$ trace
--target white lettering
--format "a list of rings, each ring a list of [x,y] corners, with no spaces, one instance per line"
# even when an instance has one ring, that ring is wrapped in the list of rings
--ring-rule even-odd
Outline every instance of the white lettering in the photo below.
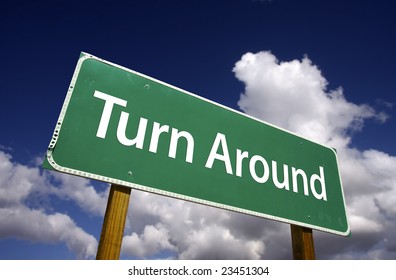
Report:
[[[249,160],[249,170],[251,179],[260,184],[264,184],[269,181],[269,186],[274,186],[280,190],[290,191],[292,184],[292,192],[297,193],[303,191],[304,196],[309,196],[311,192],[315,199],[327,201],[325,174],[324,167],[319,166],[318,174],[312,174],[309,178],[304,170],[289,166],[272,160],[270,166],[264,157],[260,155],[253,155],[249,157],[250,153],[236,148],[235,161],[235,170],[233,168],[228,147],[226,136],[221,133],[217,133],[205,164],[205,168],[212,169],[215,160],[221,161],[227,174],[233,175],[235,171],[235,176],[242,178],[244,165]],[[109,129],[110,121],[114,122],[116,117],[119,117],[116,136],[119,143],[127,147],[134,146],[138,149],[143,149],[145,140],[150,141],[148,150],[152,153],[157,153],[161,135],[164,134],[171,134],[161,138],[161,145],[169,144],[168,157],[175,159],[180,148],[180,141],[185,142],[185,161],[189,163],[193,163],[194,155],[194,137],[187,131],[180,131],[167,125],[162,125],[154,120],[150,139],[146,139],[146,133],[149,138],[150,132],[147,132],[148,124],[149,120],[140,116],[138,126],[134,123],[128,128],[130,113],[121,110],[117,108],[120,115],[113,110],[115,105],[123,107],[127,107],[127,101],[107,94],[99,91],[95,91],[93,96],[104,101],[103,109],[97,130],[96,137],[105,139]],[[131,136],[135,135],[133,139]],[[186,140],[179,140],[182,138]]]
[[[274,161],[272,161],[272,172],[273,182],[277,188],[289,190],[289,181],[288,174],[289,174],[287,165],[283,164],[283,180],[282,184],[278,179],[277,164],[275,161]]]
[[[123,107],[126,107],[127,103],[127,101],[107,94],[99,91],[95,91],[94,96],[100,99],[105,100],[105,103],[101,118],[97,132],[96,136],[104,139],[106,136],[107,131],[110,119],[114,104],[115,104],[119,105]]]
[[[300,175],[303,181],[304,193],[304,195],[308,196],[309,194],[308,188],[307,177],[305,173],[302,169],[297,169],[293,167],[292,168],[292,177],[293,191],[297,193],[298,191],[298,183],[297,176]]]
[[[186,162],[192,163],[193,159],[194,144],[194,140],[191,134],[185,131],[180,131],[179,133],[178,129],[172,128],[172,129],[169,152],[168,156],[175,159],[176,155],[177,147],[179,138],[181,137],[185,138],[187,142],[186,157]]]
[[[327,201],[326,189],[324,177],[324,171],[322,166],[319,166],[319,171],[320,175],[314,174],[311,176],[310,181],[310,185],[311,191],[315,197],[315,198],[319,200],[322,199],[325,201]],[[316,190],[315,185],[315,181],[319,181],[321,188],[321,193],[319,194]]]
[[[126,146],[131,146],[136,145],[136,148],[142,149],[143,147],[147,124],[148,120],[144,118],[140,118],[138,130],[136,137],[133,139],[128,139],[126,136],[126,131],[129,115],[129,113],[123,112],[121,112],[121,114],[117,130],[117,138],[121,144],[125,145]]]
[[[154,124],[152,132],[150,144],[149,151],[155,153],[157,152],[159,138],[162,133],[168,133],[169,131],[169,127],[170,126],[166,125],[161,126],[159,123],[155,122],[154,123]]]
[[[247,151],[243,151],[243,153],[241,150],[237,149],[236,162],[236,176],[242,177],[242,165],[243,159],[248,158],[249,155]]]
[[[259,183],[265,183],[269,178],[270,173],[269,170],[269,166],[266,160],[262,157],[258,155],[256,155],[252,157],[250,161],[249,166],[250,173],[254,180]],[[256,165],[257,161],[259,161],[262,163],[263,169],[263,174],[260,178],[257,174],[256,171]]]
[[[225,135],[220,133],[217,133],[215,140],[210,152],[209,156],[205,165],[205,167],[211,169],[213,165],[215,159],[219,160],[224,162],[226,169],[227,173],[232,175],[233,173],[229,154]],[[219,154],[217,153],[220,143],[222,148],[223,154]]]

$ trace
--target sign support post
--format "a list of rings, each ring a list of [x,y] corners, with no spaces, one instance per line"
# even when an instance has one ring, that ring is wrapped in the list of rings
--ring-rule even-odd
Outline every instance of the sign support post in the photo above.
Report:
[[[300,226],[295,225],[291,224],[291,232],[292,246],[293,256],[294,260],[315,260],[314,242],[313,239],[312,229]]]
[[[98,260],[115,260],[119,259],[121,248],[122,240],[127,213],[129,203],[131,188],[126,187],[119,185],[112,184],[110,191],[106,210],[99,243],[96,258]]]

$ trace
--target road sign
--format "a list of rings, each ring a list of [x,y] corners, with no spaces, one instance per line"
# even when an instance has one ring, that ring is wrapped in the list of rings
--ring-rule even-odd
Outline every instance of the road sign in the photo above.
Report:
[[[334,150],[294,134],[155,79],[87,54],[83,52],[79,60],[49,146],[44,167],[67,173],[195,202],[341,235],[349,235],[343,192],[336,157]]]

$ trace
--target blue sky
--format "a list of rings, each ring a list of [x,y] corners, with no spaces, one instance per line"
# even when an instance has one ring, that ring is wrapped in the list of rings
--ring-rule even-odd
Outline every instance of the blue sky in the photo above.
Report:
[[[353,237],[347,239],[315,232],[317,256],[323,259],[383,259],[396,257],[396,245],[391,237],[395,229],[396,179],[393,171],[396,167],[394,89],[396,34],[394,13],[396,6],[392,1],[338,1],[235,0],[221,1],[14,1],[0,8],[0,30],[2,39],[0,126],[0,259],[61,259],[94,258],[101,227],[108,189],[106,184],[43,171],[41,165],[79,55],[83,51],[158,79],[227,106],[336,147],[340,152],[341,170]],[[122,258],[251,258],[276,259],[291,258],[289,228],[285,225],[136,191],[132,199],[126,229]],[[255,80],[252,72],[269,73],[281,81],[294,83],[292,89],[286,89],[272,80]],[[271,109],[278,104],[284,104],[284,110],[274,113]],[[296,117],[301,117],[302,122],[295,124]],[[160,211],[168,213],[167,217],[161,216]],[[237,249],[229,251],[230,243]],[[313,90],[309,97],[305,89]],[[196,219],[204,219],[198,226]]]

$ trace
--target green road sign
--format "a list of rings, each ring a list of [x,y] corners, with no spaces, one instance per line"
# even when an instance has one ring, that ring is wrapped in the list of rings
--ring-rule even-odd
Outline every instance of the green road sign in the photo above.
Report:
[[[62,172],[98,180],[217,207],[342,235],[348,235],[349,231],[341,182],[336,157],[334,150],[175,87],[88,54],[82,53],[77,66],[49,146],[44,167]]]

